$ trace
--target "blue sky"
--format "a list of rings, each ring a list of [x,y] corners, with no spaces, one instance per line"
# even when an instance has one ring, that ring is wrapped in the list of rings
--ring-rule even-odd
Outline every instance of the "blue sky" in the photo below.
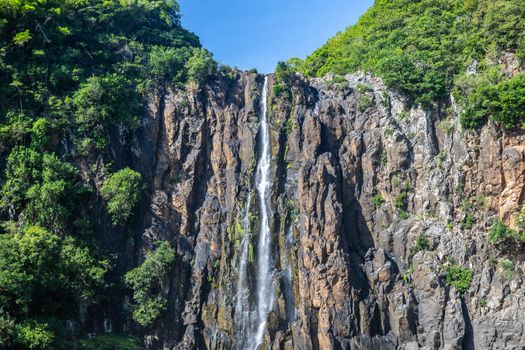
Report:
[[[329,38],[357,20],[372,4],[374,0],[179,0],[182,14],[182,22],[185,27],[199,36],[204,46],[212,52],[217,60],[223,63],[243,69],[257,68],[260,72],[265,73],[273,71],[278,61],[296,57],[303,58],[320,46]]]

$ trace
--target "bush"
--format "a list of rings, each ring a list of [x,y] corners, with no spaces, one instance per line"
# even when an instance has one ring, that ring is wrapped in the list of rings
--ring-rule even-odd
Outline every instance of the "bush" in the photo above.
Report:
[[[35,322],[27,322],[17,327],[17,343],[23,346],[28,349],[32,350],[36,350],[49,349],[54,342],[55,341],[53,332],[48,328],[46,324],[43,324]]]
[[[491,243],[496,245],[501,243],[509,239],[516,237],[516,232],[503,223],[500,219],[496,218],[493,222],[488,234],[488,238]]]
[[[100,335],[94,338],[86,339],[81,339],[78,343],[77,350],[139,350],[140,346],[139,342],[136,338],[129,336],[109,335]]]
[[[61,160],[54,154],[40,153],[32,149],[20,146],[13,149],[7,160],[4,186],[2,188],[2,202],[1,207],[9,213],[11,218],[15,219],[15,213],[22,212],[27,220],[31,223],[46,227],[55,232],[64,231],[69,217],[74,207],[73,201],[81,194],[84,188],[77,185],[78,177],[78,172],[74,166]]]
[[[447,284],[455,289],[462,295],[470,288],[472,282],[473,276],[473,272],[470,270],[461,266],[454,264],[452,264],[446,267],[446,274],[445,279]]]
[[[341,76],[336,76],[332,79],[328,81],[327,80],[327,85],[332,88],[334,88],[337,90],[344,90],[348,88],[349,87],[349,83],[347,79],[345,77]]]
[[[410,249],[412,254],[416,254],[417,252],[429,250],[431,242],[430,241],[427,237],[425,233],[422,233],[417,236],[414,246]]]
[[[205,49],[198,48],[194,48],[191,56],[186,63],[185,67],[187,71],[189,81],[191,81],[198,84],[203,82],[207,77],[217,72],[217,64],[213,57],[211,53]]]
[[[373,99],[370,97],[366,95],[360,95],[358,98],[358,104],[359,110],[360,112],[364,112],[369,108],[373,106]]]
[[[496,100],[491,102],[493,111],[492,119],[502,124],[506,128],[523,127],[525,122],[525,74],[520,74],[508,79],[504,80],[496,86],[497,96]]]
[[[133,319],[139,324],[144,327],[151,327],[166,309],[167,303],[167,299],[162,290],[162,285],[163,281],[171,269],[176,257],[176,252],[168,242],[161,242],[154,251],[149,253],[143,263],[125,275],[125,282],[128,287],[132,289],[134,302],[133,307]]]
[[[140,198],[141,190],[140,186],[142,178],[140,174],[128,168],[125,168],[108,176],[101,188],[101,193],[103,197],[107,202],[107,209],[112,219],[114,225],[125,223],[131,215],[135,206]]]
[[[406,191],[404,191],[395,197],[395,206],[400,210],[406,210],[406,209],[408,205],[408,195]]]
[[[379,208],[383,202],[382,196],[380,194],[376,194],[373,198],[372,201],[374,205],[375,208]]]

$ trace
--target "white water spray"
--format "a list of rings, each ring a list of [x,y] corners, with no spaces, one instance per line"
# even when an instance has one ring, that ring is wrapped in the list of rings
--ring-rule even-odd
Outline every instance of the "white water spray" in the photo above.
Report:
[[[252,343],[255,349],[262,343],[266,324],[267,316],[273,305],[274,301],[273,276],[273,271],[271,259],[271,237],[269,221],[270,197],[271,182],[270,177],[270,162],[271,158],[270,151],[270,138],[267,115],[268,78],[265,77],[263,90],[261,100],[261,117],[259,130],[261,154],[257,165],[256,180],[257,190],[259,205],[259,238],[257,250],[257,264],[256,268],[257,278],[257,318],[255,326],[255,335]]]
[[[251,312],[249,300],[250,294],[248,275],[248,265],[250,240],[252,235],[250,231],[251,226],[249,217],[252,197],[251,194],[248,198],[243,220],[243,235],[241,243],[241,251],[239,269],[239,275],[237,283],[237,289],[235,311],[236,316],[235,319],[237,339],[236,349],[244,349],[249,342],[247,338],[249,332],[251,328]]]

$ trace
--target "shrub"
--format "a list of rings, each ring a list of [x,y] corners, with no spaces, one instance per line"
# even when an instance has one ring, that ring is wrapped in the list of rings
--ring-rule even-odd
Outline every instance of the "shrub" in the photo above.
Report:
[[[209,76],[217,72],[217,64],[212,55],[208,50],[200,48],[194,48],[191,57],[187,61],[185,67],[186,68],[189,81],[199,84],[203,82]]]
[[[358,104],[359,110],[360,112],[364,112],[369,108],[373,106],[373,99],[370,97],[366,95],[360,95],[358,98]]]
[[[497,99],[492,102],[493,113],[492,118],[494,120],[501,123],[506,128],[522,127],[525,122],[525,74],[519,74],[509,79],[506,79],[496,86],[497,94]]]
[[[142,264],[125,274],[125,282],[128,287],[132,289],[134,302],[133,307],[133,319],[139,324],[144,327],[151,327],[166,309],[167,303],[167,299],[162,290],[162,284],[171,269],[176,257],[176,252],[168,242],[160,242],[156,249],[148,254]]]
[[[94,338],[86,339],[81,339],[78,344],[77,350],[139,350],[140,346],[139,341],[135,338],[130,336],[114,335],[110,335],[107,334],[103,335],[99,335]]]
[[[115,173],[111,174],[104,182],[101,188],[101,193],[103,197],[107,202],[107,206],[108,212],[112,218],[112,221],[114,225],[125,223],[131,215],[135,206],[140,198],[141,190],[140,186],[142,178],[140,174],[128,168],[124,168]]]
[[[401,210],[406,210],[408,203],[408,195],[406,191],[404,191],[395,197],[395,207]]]
[[[27,322],[18,326],[17,327],[17,343],[25,347],[25,348],[33,350],[33,349],[37,350],[50,348],[54,341],[54,335],[47,326],[48,325],[35,322]]]
[[[507,240],[516,236],[516,232],[503,223],[500,219],[496,218],[493,222],[488,234],[489,241],[493,244],[497,244],[501,243],[506,240]]]
[[[461,294],[464,294],[470,287],[472,282],[473,276],[473,272],[470,270],[461,266],[454,264],[452,264],[446,267],[446,273],[445,280],[448,285],[452,287]]]
[[[517,273],[515,266],[513,262],[507,259],[504,259],[500,261],[500,265],[503,271],[503,275],[508,279],[511,279],[515,277]]]
[[[376,194],[373,198],[372,201],[375,207],[375,208],[379,208],[383,202],[382,196],[380,194]]]
[[[417,252],[429,250],[431,242],[430,241],[427,237],[425,233],[422,233],[417,236],[414,246],[410,249],[412,254],[416,254]]]
[[[349,83],[345,77],[341,76],[335,76],[335,77],[327,82],[327,85],[332,88],[334,88],[337,90],[344,90],[348,88],[349,87]]]

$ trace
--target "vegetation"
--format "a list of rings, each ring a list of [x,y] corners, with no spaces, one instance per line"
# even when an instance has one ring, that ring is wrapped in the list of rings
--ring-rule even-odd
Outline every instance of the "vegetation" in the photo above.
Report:
[[[518,251],[525,241],[525,217],[523,214],[519,214],[516,219],[516,228],[512,229],[498,218],[494,219],[491,227],[488,232],[488,240],[499,249],[509,252],[514,252]]]
[[[446,99],[451,91],[460,87],[466,81],[477,80],[474,96],[463,93],[465,113],[461,120],[464,127],[479,127],[489,118],[502,123],[506,128],[521,126],[525,113],[523,98],[523,77],[501,76],[499,81],[494,81],[490,70],[499,68],[497,55],[504,52],[512,52],[520,59],[525,58],[525,10],[520,0],[434,0],[416,1],[394,0],[376,0],[374,5],[360,18],[357,24],[338,34],[307,58],[304,62],[294,59],[292,66],[308,76],[323,76],[330,72],[341,75],[357,71],[369,71],[381,77],[388,86],[402,90],[416,103],[427,105],[434,101]],[[464,71],[480,62],[476,74],[467,75]]]
[[[101,194],[107,202],[108,212],[111,216],[114,224],[121,224],[127,221],[132,213],[133,209],[140,197],[140,193],[141,175],[138,173],[128,168],[125,168],[112,174],[106,179],[101,188]]]
[[[178,3],[174,0],[138,1],[97,0],[5,0],[0,7],[0,159],[0,258],[0,349],[49,349],[94,348],[129,349],[137,347],[119,338],[103,337],[74,341],[83,334],[73,334],[65,327],[66,321],[79,322],[79,310],[107,300],[115,290],[122,291],[124,286],[118,273],[110,271],[109,257],[115,253],[109,247],[97,247],[96,240],[106,226],[100,215],[106,208],[113,223],[121,225],[128,221],[141,194],[141,175],[125,166],[109,146],[122,143],[128,146],[144,112],[145,96],[170,84],[180,89],[186,84],[202,84],[219,70],[210,53],[201,47],[198,38],[180,26]],[[123,169],[106,177],[99,194],[94,189],[94,178],[101,178],[113,162]],[[141,310],[154,314],[156,309],[143,306]]]
[[[446,267],[446,271],[445,280],[447,284],[455,289],[461,294],[464,294],[469,289],[472,282],[473,276],[473,272],[468,269],[456,264],[451,264]]]
[[[382,196],[379,193],[375,195],[374,196],[372,200],[373,203],[375,208],[378,208],[382,206],[383,200]]]
[[[30,226],[5,233],[0,235],[0,306],[0,344],[6,347],[19,347],[31,349],[60,348],[60,342],[65,340],[56,335],[66,332],[61,320],[76,318],[80,305],[87,306],[96,302],[106,283],[104,278],[109,266],[108,261],[100,258],[90,247],[71,237],[64,239],[37,226]]]
[[[162,291],[162,284],[171,269],[176,257],[176,252],[168,242],[160,242],[155,250],[149,253],[143,263],[125,275],[125,283],[133,292],[133,297],[134,301],[133,308],[133,319],[139,324],[144,327],[151,327],[167,308],[167,298]]]
[[[431,245],[431,243],[425,233],[422,233],[417,236],[414,246],[411,249],[411,254],[416,254],[417,252],[429,250]]]
[[[140,350],[140,345],[137,339],[132,337],[121,336],[111,335],[100,335],[96,337],[88,339],[83,339],[79,341],[78,350]]]

